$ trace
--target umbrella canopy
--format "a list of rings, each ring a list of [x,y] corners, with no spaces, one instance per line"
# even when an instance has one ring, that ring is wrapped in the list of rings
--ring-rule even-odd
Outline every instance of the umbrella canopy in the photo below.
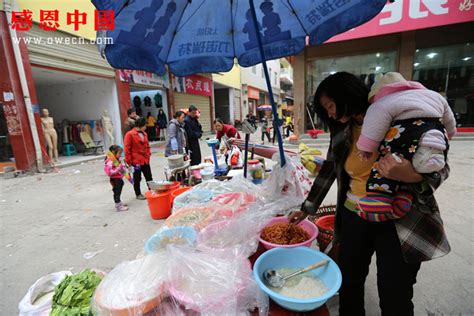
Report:
[[[91,0],[98,10],[115,10],[115,27],[113,31],[99,32],[98,37],[111,37],[114,43],[100,46],[101,53],[105,55],[109,63],[115,68],[144,70],[163,75],[166,71],[166,65],[177,77],[202,72],[223,72],[231,70],[236,59],[241,66],[248,67],[262,62],[276,127],[281,125],[274,100],[266,61],[297,54],[304,49],[308,35],[310,45],[320,44],[333,36],[355,27],[369,20],[379,13],[387,0],[139,0]],[[286,165],[281,134],[278,128],[276,130],[282,166]]]
[[[98,34],[113,38],[113,44],[100,47],[111,65],[116,68],[145,70],[159,74],[165,74],[167,64],[171,72],[178,76],[182,76],[202,72],[219,72],[228,71],[233,67],[235,57],[241,66],[248,67],[262,62],[257,37],[261,37],[266,60],[298,54],[305,46],[307,35],[310,45],[320,44],[335,35],[355,27],[369,20],[381,11],[387,0],[253,0],[114,0],[91,0],[98,10],[115,9],[115,30]],[[250,2],[254,2],[257,24],[254,23]]]
[[[262,105],[258,107],[257,106],[257,110],[264,111],[270,111],[272,110],[272,106],[270,105]]]

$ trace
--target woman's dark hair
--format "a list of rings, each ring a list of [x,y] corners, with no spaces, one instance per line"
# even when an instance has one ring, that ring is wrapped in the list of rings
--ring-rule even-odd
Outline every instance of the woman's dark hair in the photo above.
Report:
[[[177,111],[174,116],[175,119],[177,119],[183,115],[186,114],[182,111]]]
[[[330,122],[327,112],[320,102],[320,98],[323,96],[330,98],[336,103],[336,120],[338,120],[345,116],[350,117],[360,114],[365,114],[370,104],[368,101],[368,96],[369,90],[361,80],[354,75],[346,72],[339,72],[329,76],[321,82],[316,91],[314,98],[314,104],[316,113],[320,119],[327,123]]]
[[[146,119],[142,117],[138,118],[135,122],[135,127],[139,127],[138,128],[142,127],[146,125]]]
[[[112,145],[109,147],[109,151],[113,153],[115,155],[119,152],[123,151],[122,150],[122,148],[120,146],[116,145]]]
[[[129,117],[132,113],[136,112],[135,109],[131,109],[131,108],[127,110],[127,114]]]
[[[220,118],[216,118],[213,123],[214,124],[219,123],[223,125],[224,125],[224,121]]]
[[[147,117],[151,116],[151,112],[148,112],[147,115]]]

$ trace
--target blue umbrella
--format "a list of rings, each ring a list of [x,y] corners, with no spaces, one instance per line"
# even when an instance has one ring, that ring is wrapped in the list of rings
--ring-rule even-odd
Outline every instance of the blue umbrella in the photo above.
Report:
[[[98,37],[112,37],[113,44],[103,45],[99,48],[114,68],[145,70],[161,75],[165,73],[167,64],[170,71],[179,76],[201,73],[225,72],[232,68],[236,59],[241,66],[248,67],[262,62],[276,126],[281,126],[273,96],[269,75],[265,61],[297,54],[304,49],[308,35],[310,45],[321,44],[333,36],[348,30],[368,21],[380,12],[387,0],[184,0],[91,0],[98,10],[115,10],[115,27],[113,31],[99,32]],[[277,127],[277,138],[280,149],[281,165],[285,165],[282,138]]]

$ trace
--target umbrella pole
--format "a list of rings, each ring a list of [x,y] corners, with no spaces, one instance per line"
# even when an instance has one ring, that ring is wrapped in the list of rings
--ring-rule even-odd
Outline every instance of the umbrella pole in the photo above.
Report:
[[[280,156],[281,166],[285,166],[286,162],[284,152],[282,136],[279,129],[280,125],[280,121],[274,99],[272,89],[270,77],[268,72],[262,40],[261,35],[259,31],[258,25],[254,3],[254,0],[249,0],[250,7],[253,19],[254,25],[257,35],[257,40],[259,48],[267,86],[269,93],[272,109],[274,120],[274,126],[276,129],[276,134],[278,142]]]
[[[248,149],[250,138],[250,134],[245,134],[245,141],[244,158],[244,178],[247,178],[247,171],[248,153]]]

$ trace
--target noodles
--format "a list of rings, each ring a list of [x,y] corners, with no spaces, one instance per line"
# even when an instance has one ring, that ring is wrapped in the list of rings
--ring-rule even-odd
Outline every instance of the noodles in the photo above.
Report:
[[[291,224],[285,223],[277,223],[270,226],[264,228],[261,234],[261,238],[266,241],[271,243],[283,245],[289,245],[301,243],[306,241],[310,239],[309,235],[302,227]]]

